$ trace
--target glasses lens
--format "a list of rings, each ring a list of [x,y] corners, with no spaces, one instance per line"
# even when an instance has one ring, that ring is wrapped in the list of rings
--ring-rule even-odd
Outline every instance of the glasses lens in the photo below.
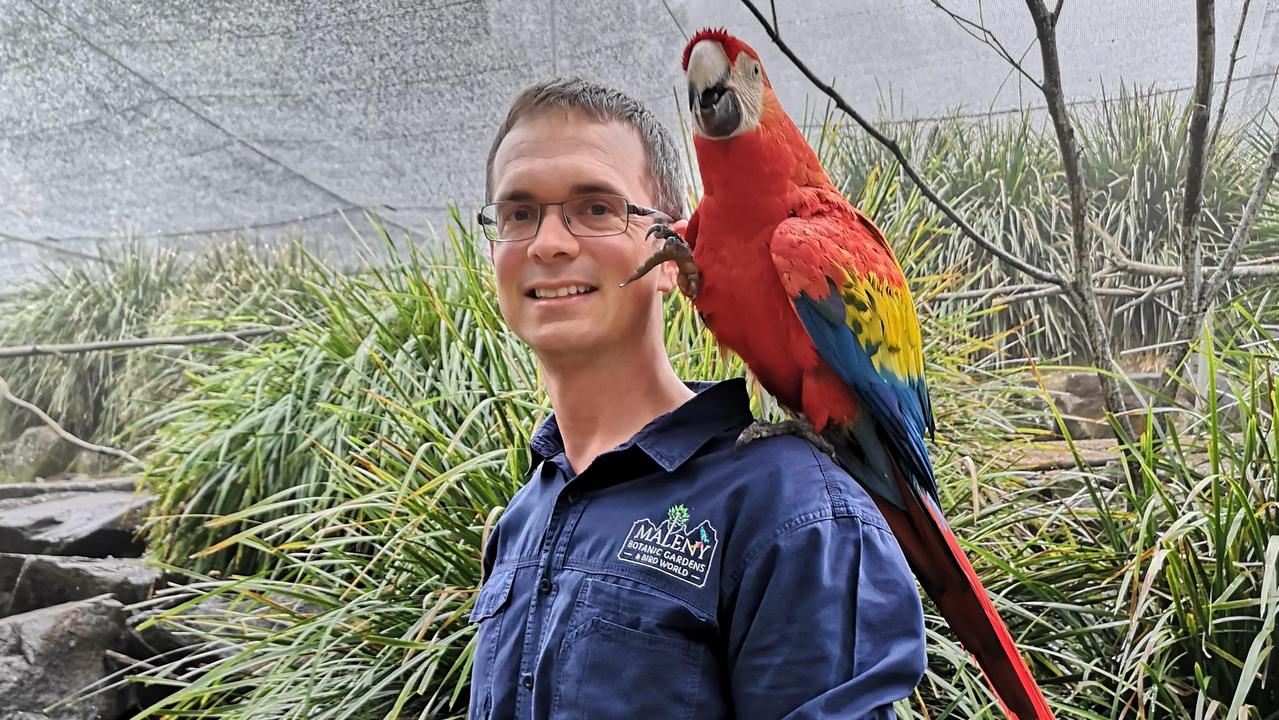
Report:
[[[495,203],[485,206],[481,213],[487,220],[482,223],[486,234],[491,240],[502,241],[512,241],[526,239],[536,234],[539,208],[536,204],[515,201]]]
[[[602,236],[619,234],[625,231],[627,227],[628,214],[624,197],[606,196],[586,196],[565,202],[564,209],[574,234],[581,236]]]

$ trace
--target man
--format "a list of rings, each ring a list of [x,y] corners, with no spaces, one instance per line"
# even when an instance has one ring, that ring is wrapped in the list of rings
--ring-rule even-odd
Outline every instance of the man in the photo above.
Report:
[[[485,576],[470,619],[477,624],[470,711],[473,718],[892,718],[892,702],[910,694],[925,669],[921,602],[906,562],[874,503],[848,475],[803,440],[789,436],[760,440],[736,450],[737,435],[752,422],[743,380],[686,385],[674,374],[663,345],[662,297],[675,286],[675,269],[665,266],[624,288],[618,286],[655,248],[644,236],[654,220],[682,216],[682,176],[673,140],[648,111],[621,93],[575,79],[532,86],[516,99],[491,148],[487,170],[488,199],[480,220],[490,240],[501,314],[538,357],[554,411],[531,441],[535,469],[503,514],[484,552]]]

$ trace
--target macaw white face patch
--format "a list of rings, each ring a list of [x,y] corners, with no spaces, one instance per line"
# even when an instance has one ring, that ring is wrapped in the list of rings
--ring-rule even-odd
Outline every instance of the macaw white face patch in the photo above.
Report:
[[[666,517],[658,524],[647,518],[634,522],[617,556],[620,560],[652,568],[697,587],[704,587],[712,564],[719,534],[707,519],[691,528],[687,526],[691,517],[685,505],[674,505],[668,509]]]

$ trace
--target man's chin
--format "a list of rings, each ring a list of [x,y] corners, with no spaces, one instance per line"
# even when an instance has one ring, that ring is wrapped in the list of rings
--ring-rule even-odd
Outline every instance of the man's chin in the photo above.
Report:
[[[578,357],[591,353],[599,346],[593,323],[573,322],[558,322],[544,325],[530,330],[523,335],[524,342],[533,350],[535,355],[544,360]]]

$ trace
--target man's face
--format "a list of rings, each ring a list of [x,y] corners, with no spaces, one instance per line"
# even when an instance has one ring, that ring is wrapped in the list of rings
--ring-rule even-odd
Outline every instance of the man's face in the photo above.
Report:
[[[599,351],[637,348],[653,333],[660,333],[660,294],[673,288],[674,272],[665,266],[624,288],[617,287],[653,252],[655,246],[643,238],[652,221],[632,215],[625,234],[603,237],[576,237],[566,229],[559,205],[545,208],[538,234],[529,240],[493,243],[492,250],[500,309],[509,326],[543,361],[553,358],[568,360],[588,358]],[[504,139],[495,156],[493,166],[493,201],[526,200],[535,203],[559,202],[587,194],[616,194],[640,206],[652,206],[646,159],[640,138],[632,128],[619,122],[600,123],[576,111],[545,110],[519,120]],[[539,299],[535,292],[582,285],[593,289],[589,293]]]

